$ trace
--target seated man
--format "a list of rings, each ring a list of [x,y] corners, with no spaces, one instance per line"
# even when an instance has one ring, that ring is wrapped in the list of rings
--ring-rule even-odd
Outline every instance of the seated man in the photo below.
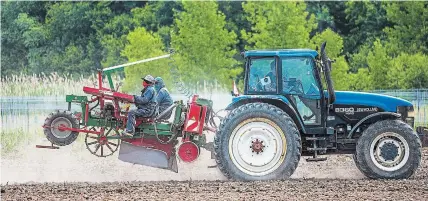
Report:
[[[159,114],[160,114],[173,104],[173,101],[161,77],[157,77],[155,80],[155,88],[157,93],[157,97],[156,99],[159,109]],[[162,117],[162,119],[169,119],[172,113],[172,110]]]
[[[156,105],[156,94],[155,90],[153,86],[155,82],[154,78],[150,75],[148,75],[143,78],[142,77],[143,81],[142,84],[144,88],[143,88],[141,96],[134,95],[134,102],[138,109],[129,111],[128,113],[128,117],[126,129],[122,134],[128,136],[133,136],[135,130],[134,125],[135,127],[135,119],[138,115],[138,117],[143,117],[148,118],[153,116],[155,111]]]
[[[275,61],[272,61],[270,64],[270,72],[264,77],[269,77],[271,81],[271,83],[267,88],[266,90],[269,91],[276,91],[276,72]]]

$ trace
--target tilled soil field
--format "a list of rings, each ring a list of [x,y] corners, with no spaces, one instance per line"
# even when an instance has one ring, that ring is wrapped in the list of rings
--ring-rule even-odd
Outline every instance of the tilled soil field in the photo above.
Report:
[[[422,163],[416,174],[411,179],[405,180],[376,180],[360,179],[356,180],[348,179],[293,179],[284,181],[254,182],[212,181],[174,181],[152,182],[119,182],[85,183],[80,182],[74,183],[41,183],[5,185],[1,185],[1,190],[2,200],[340,200],[344,199],[349,200],[428,200],[428,151],[426,148],[423,153],[423,158]]]
[[[296,180],[265,182],[232,182],[210,181],[186,182],[181,181],[161,182],[141,182],[111,183],[91,184],[83,183],[61,184],[37,184],[13,186],[7,186],[2,188],[2,199],[5,200],[343,200],[428,200],[428,180],[384,181],[358,180],[326,180]]]

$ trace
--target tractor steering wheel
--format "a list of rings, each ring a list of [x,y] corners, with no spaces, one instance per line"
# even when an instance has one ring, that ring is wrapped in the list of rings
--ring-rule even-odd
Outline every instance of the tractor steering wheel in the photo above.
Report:
[[[287,93],[290,93],[294,91],[297,94],[303,94],[303,91],[299,89],[303,89],[303,86],[300,80],[296,80],[294,81],[284,81],[284,83],[291,83],[293,84],[289,84],[288,90],[283,92]],[[300,86],[302,87],[299,87]]]

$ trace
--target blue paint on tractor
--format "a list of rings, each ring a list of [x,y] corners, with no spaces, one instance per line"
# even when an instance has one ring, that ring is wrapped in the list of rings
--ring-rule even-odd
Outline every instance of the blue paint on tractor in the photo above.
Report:
[[[310,57],[315,58],[318,54],[318,52],[314,50],[308,49],[282,49],[274,50],[266,49],[264,50],[250,50],[245,52],[245,57],[252,56],[287,56],[306,57]]]
[[[336,100],[333,104],[355,105],[372,106],[381,108],[388,112],[397,112],[397,106],[412,106],[412,103],[403,99],[386,95],[377,94],[373,93],[358,92],[344,91],[336,91]]]
[[[289,102],[284,96],[276,95],[240,95],[240,96],[232,98],[232,103],[227,106],[226,109],[227,110],[229,110],[233,108],[235,104],[236,103],[242,100],[246,100],[246,99],[250,100],[259,99],[269,99],[278,100],[283,102],[287,104],[289,104]]]
[[[377,94],[373,93],[357,92],[345,91],[336,91],[336,101],[332,104],[351,105],[372,106],[381,108],[385,111],[390,112],[397,112],[397,106],[412,106],[412,103],[406,100],[399,98],[386,95]],[[243,95],[236,97],[232,98],[232,103],[227,106],[225,110],[229,110],[233,108],[235,103],[245,99],[251,100],[254,99],[269,99],[278,100],[283,102],[289,105],[289,101],[284,96],[280,95]],[[328,96],[327,91],[324,91],[326,96]]]

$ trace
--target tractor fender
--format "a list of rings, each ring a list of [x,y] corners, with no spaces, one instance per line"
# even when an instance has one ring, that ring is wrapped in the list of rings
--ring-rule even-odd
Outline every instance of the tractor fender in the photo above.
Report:
[[[361,124],[365,122],[370,119],[375,118],[373,117],[385,116],[389,118],[396,119],[401,117],[401,114],[392,112],[379,112],[367,116],[362,119],[352,128],[347,137],[348,139],[352,139],[351,138],[353,134]]]
[[[259,102],[267,103],[275,106],[278,107],[288,114],[292,119],[293,121],[301,132],[306,133],[305,128],[303,122],[296,111],[294,109],[290,104],[290,103],[287,98],[281,96],[275,95],[240,95],[242,96],[235,97],[233,98],[232,103],[228,105],[225,109],[230,111],[242,105],[250,103]]]

